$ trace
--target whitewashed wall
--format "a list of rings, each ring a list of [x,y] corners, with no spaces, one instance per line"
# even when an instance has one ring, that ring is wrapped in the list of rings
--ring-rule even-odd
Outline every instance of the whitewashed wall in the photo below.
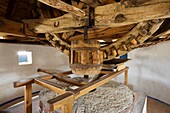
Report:
[[[126,63],[129,67],[129,82],[132,86],[133,84],[133,89],[139,91],[144,92],[148,95],[170,104],[170,42],[164,42],[150,47],[133,50],[132,52],[128,53],[128,57],[133,60],[131,60]],[[119,81],[121,80],[122,82],[122,76],[119,76],[117,80]]]
[[[37,68],[53,69],[64,70],[68,70],[68,57],[63,54],[55,49],[50,47],[39,46],[27,45],[3,44],[0,44],[0,104],[13,98],[24,95],[23,94],[23,88],[13,88],[13,81],[29,78],[42,75],[42,73],[38,73],[36,72]],[[139,91],[144,92],[148,95],[161,100],[165,102],[170,104],[170,42],[164,42],[151,47],[139,49],[137,49],[129,53],[128,56],[133,60],[129,61],[128,61],[127,65],[130,67],[129,72],[129,83],[133,85],[133,89]],[[22,50],[31,51],[33,52],[33,65],[21,66],[18,65],[18,61],[17,52]],[[121,80],[122,82],[122,76],[119,76],[116,80],[120,81]],[[34,91],[36,91],[40,89],[40,87],[35,87],[34,85]]]
[[[42,73],[37,73],[37,71],[35,71],[39,68],[61,70],[68,70],[68,66],[69,60],[68,62],[68,57],[62,53],[56,50],[55,48],[42,46],[28,45],[22,45],[8,44],[4,44],[0,43],[0,104],[1,104],[6,101],[10,100],[19,96],[23,96],[23,88],[13,88],[13,82],[19,80],[27,78],[30,78],[43,75]],[[18,65],[18,59],[17,52],[20,51],[32,51],[33,59],[33,64],[31,65],[21,65],[23,66]],[[36,86],[33,86],[34,91],[40,90],[41,87],[36,87],[39,85],[34,85]]]

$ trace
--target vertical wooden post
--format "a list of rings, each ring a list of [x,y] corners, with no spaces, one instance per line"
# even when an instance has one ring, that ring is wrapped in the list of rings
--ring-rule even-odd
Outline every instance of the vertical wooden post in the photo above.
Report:
[[[72,111],[73,103],[73,101],[69,101],[67,105],[66,104],[67,109],[67,113],[72,113],[73,109]],[[65,113],[65,112],[64,111],[64,113]]]
[[[124,83],[127,87],[128,85],[128,71],[127,69],[124,73]]]
[[[73,101],[69,101],[67,104],[61,107],[62,109],[62,113],[72,113],[73,109],[72,111],[73,103]]]
[[[28,84],[25,86],[24,93],[24,113],[32,113],[32,84]]]

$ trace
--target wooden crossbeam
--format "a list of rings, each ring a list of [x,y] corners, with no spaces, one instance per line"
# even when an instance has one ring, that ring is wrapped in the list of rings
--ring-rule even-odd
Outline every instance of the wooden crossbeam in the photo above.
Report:
[[[85,12],[82,10],[74,6],[68,4],[60,0],[37,0],[45,4],[54,8],[59,9],[63,11],[68,12],[75,15],[81,16],[85,16]]]
[[[116,27],[123,26],[140,22],[149,20],[165,18],[169,18],[170,16],[170,1],[168,0],[151,0],[142,4],[138,5],[139,4],[133,4],[130,0],[126,0],[126,3],[121,3],[123,4],[117,3],[115,3],[102,6],[99,6],[95,8],[95,26],[100,27]]]
[[[95,27],[99,28],[110,27],[118,27],[132,24],[137,23],[144,21],[156,19],[169,18],[170,16],[170,8],[169,10],[170,5],[170,1],[168,0],[151,0],[142,4],[137,5],[132,3],[128,0],[126,0],[127,3],[114,3],[106,5],[101,6],[97,6],[94,13],[95,19]],[[73,16],[72,14],[66,14],[62,16],[57,18],[51,19],[43,19],[27,20],[23,21],[28,24],[28,28],[32,31],[36,33],[42,33],[55,32],[57,33],[74,31],[78,28],[80,28],[86,25],[85,21],[86,17],[81,17],[81,18]]]
[[[102,30],[99,31],[101,32],[95,32],[95,29],[93,33],[88,33],[88,39],[100,39],[100,38],[104,39],[110,37],[111,37],[115,34],[123,33],[127,33],[130,29],[133,29],[131,28],[135,26],[133,25],[127,25],[129,26],[125,26],[116,28],[110,28]],[[69,38],[70,41],[77,40],[84,40],[84,34],[80,35],[77,35]]]
[[[66,92],[63,90],[64,88],[52,82],[45,80],[44,80],[40,78],[35,78],[34,80],[36,84],[38,84],[47,88],[57,93],[62,94]]]
[[[28,24],[28,28],[33,32],[38,33],[45,33],[56,32],[54,33],[68,32],[76,30],[76,28],[80,28],[81,27],[86,25],[84,24],[86,24],[84,20],[79,18],[80,17],[76,17],[70,14],[66,14],[64,15],[56,18],[50,19],[31,19],[23,20],[24,23]]]
[[[34,78],[28,78],[30,79],[21,80],[13,82],[14,88],[24,86],[28,84],[30,84],[34,83]],[[47,75],[39,77],[40,78],[46,80],[52,79],[53,77],[53,75]]]
[[[3,34],[1,35],[2,37],[4,33],[5,36],[6,34],[11,35],[19,36],[23,36],[25,34],[22,32],[23,28],[24,28],[22,23],[16,22],[2,18],[0,18],[0,34]]]

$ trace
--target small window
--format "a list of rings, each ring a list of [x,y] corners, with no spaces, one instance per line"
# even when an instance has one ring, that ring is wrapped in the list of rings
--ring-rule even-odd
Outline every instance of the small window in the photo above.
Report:
[[[19,51],[18,54],[18,64],[21,65],[25,65],[32,64],[32,52],[23,51]]]

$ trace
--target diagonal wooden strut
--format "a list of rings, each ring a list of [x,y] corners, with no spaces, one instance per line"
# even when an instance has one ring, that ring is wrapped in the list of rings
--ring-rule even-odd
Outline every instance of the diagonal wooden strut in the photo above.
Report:
[[[54,8],[59,9],[63,11],[68,12],[75,15],[81,16],[85,16],[85,12],[82,10],[74,6],[68,4],[60,0],[37,0],[45,4]]]

